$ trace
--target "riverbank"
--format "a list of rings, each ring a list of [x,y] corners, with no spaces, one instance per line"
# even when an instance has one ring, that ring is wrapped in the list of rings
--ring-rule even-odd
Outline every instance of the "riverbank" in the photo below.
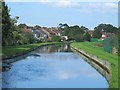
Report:
[[[71,48],[73,51],[74,52],[78,54],[84,58],[85,58],[86,63],[87,62],[93,67],[101,74],[105,77],[108,82],[109,84],[110,82],[109,83],[110,80],[111,73],[110,66],[111,66],[109,62],[105,60],[103,60],[99,58],[96,57],[96,56],[89,54],[81,49],[75,48],[71,46]]]
[[[3,47],[2,50],[2,60],[10,59],[16,57],[23,55],[38,48],[41,46],[47,45],[58,44],[61,42],[48,42],[46,43],[41,43],[31,44],[23,45],[15,46],[11,46]]]
[[[83,42],[79,43],[72,43],[71,46],[78,49],[81,49],[90,54],[97,56],[97,57],[107,61],[111,63],[111,70],[112,74],[110,78],[110,88],[117,88],[118,86],[118,56],[117,55],[113,55],[104,51],[103,49],[94,45],[96,43],[90,42]]]

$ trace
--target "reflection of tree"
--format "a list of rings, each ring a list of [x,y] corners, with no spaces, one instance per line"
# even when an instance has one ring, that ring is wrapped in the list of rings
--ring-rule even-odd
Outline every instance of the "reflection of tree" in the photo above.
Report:
[[[55,52],[56,52],[68,51],[68,45],[66,44],[60,44],[62,45],[57,45],[47,46],[47,49],[48,53]]]
[[[63,44],[61,47],[61,51],[67,52],[70,51],[70,46],[67,44]]]
[[[70,51],[70,46],[66,44],[62,44],[58,45],[50,45],[41,47],[37,50],[33,52],[37,53],[45,53],[58,52],[66,52]]]

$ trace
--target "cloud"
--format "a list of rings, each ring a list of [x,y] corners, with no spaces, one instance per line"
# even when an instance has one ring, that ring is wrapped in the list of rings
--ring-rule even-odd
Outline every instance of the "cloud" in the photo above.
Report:
[[[45,4],[51,3],[50,2],[50,0],[41,0],[38,2]]]
[[[61,80],[66,80],[72,78],[77,78],[79,74],[80,73],[73,71],[75,72],[71,71],[72,72],[68,71],[60,71],[62,72],[58,71],[60,72],[56,73],[57,78],[59,78]]]
[[[97,1],[99,0],[95,1],[97,0],[91,0],[87,1],[89,0],[84,0],[84,3],[83,0],[24,0],[24,2],[28,2],[26,1],[31,2],[37,2],[41,4],[47,5],[53,7],[65,8],[76,7],[80,12],[85,13],[96,13],[94,12],[98,13],[102,13],[115,12],[117,13],[118,11],[118,3],[117,5],[118,0],[100,0],[100,2]],[[19,1],[23,2],[22,0],[7,0],[5,1],[16,2],[21,2]]]
[[[77,2],[119,2],[119,0],[6,0],[4,1],[11,2],[42,2],[40,1],[45,2],[55,2],[64,1]]]
[[[80,6],[82,7],[78,10],[81,12],[88,13],[93,13],[94,12],[99,13],[103,13],[116,12],[117,14],[118,10],[118,4],[116,3],[111,2],[107,3],[106,2],[104,3],[90,3]]]
[[[79,2],[76,0],[77,1],[69,0],[59,0],[57,1],[53,0],[55,1],[45,0],[40,0],[39,2],[43,4],[49,5],[55,7],[77,7],[81,9],[81,11],[85,12],[89,12],[92,10],[89,11],[89,9],[92,9],[93,12],[94,10],[99,11],[101,9],[107,10],[108,9],[116,9],[117,11],[118,5],[118,4],[114,2],[89,2],[91,3],[87,2],[85,4],[81,4],[84,2]],[[82,0],[78,0],[80,1]]]
[[[60,0],[54,4],[56,5],[54,6],[59,7],[72,7],[79,6],[78,2],[74,2],[69,0]]]
[[[92,8],[118,8],[118,4],[117,4],[113,2],[109,2],[109,3],[104,2],[102,3],[89,3],[88,6]]]
[[[46,0],[40,0],[39,3],[47,5],[54,7],[72,7],[79,6],[78,2],[73,1],[69,0],[57,0],[59,1],[53,0],[54,1]]]
[[[112,8],[118,8],[118,4],[112,3],[105,3],[104,5],[109,8],[109,7]]]

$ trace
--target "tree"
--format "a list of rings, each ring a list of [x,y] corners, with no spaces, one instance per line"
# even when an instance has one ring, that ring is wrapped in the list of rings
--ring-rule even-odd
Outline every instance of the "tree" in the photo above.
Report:
[[[83,35],[76,34],[74,37],[74,40],[77,42],[83,42]]]
[[[19,24],[18,27],[20,28],[24,28],[29,27],[25,24]]]
[[[24,44],[33,43],[34,41],[34,36],[31,30],[28,30],[25,28],[27,28],[27,25],[25,24],[21,24],[17,26],[17,24],[16,24],[18,19],[20,18],[17,16],[14,18],[10,18],[8,6],[7,8],[7,5],[5,5],[5,2],[2,2],[2,45],[4,46],[13,45],[17,45]],[[27,30],[27,32],[21,31],[23,30],[21,29],[26,29]]]
[[[23,40],[23,44],[34,43],[35,39],[33,34],[31,30],[25,29],[21,29],[21,34],[23,37],[22,36]],[[25,39],[25,40],[24,41],[24,39]]]
[[[52,37],[52,41],[55,42],[60,42],[61,39],[60,36],[53,35]]]
[[[118,41],[118,56],[120,56],[120,26],[118,29],[118,35],[117,33]]]
[[[89,29],[84,26],[79,27],[84,31],[88,31]]]
[[[59,25],[59,29],[62,30],[62,34],[63,36],[67,36],[69,32],[69,25],[60,23]]]
[[[117,34],[118,29],[117,28],[117,27],[112,26],[114,25],[108,24],[99,24],[98,26],[94,28],[94,30],[93,37],[96,38],[100,39],[103,31],[109,33],[113,33]]]
[[[9,45],[8,41],[9,42],[11,40],[10,36],[11,38],[11,19],[9,14],[9,10],[7,5],[5,5],[5,2],[1,2],[2,4],[2,45]]]
[[[87,31],[84,35],[84,40],[86,41],[90,41],[91,40],[91,36]]]
[[[102,33],[100,29],[99,31],[96,27],[95,29],[92,36],[93,38],[97,38],[100,39],[102,35]]]
[[[63,35],[68,36],[69,41],[70,40],[83,41],[83,34],[89,29],[83,26],[79,27],[78,25],[70,26],[69,26],[66,24],[59,24],[60,29],[63,31]]]

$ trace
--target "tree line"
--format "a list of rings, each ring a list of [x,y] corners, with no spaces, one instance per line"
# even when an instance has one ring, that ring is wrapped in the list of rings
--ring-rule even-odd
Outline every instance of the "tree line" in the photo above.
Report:
[[[95,38],[100,39],[102,35],[102,32],[110,33],[114,33],[113,34],[117,35],[118,31],[118,28],[113,26],[114,25],[108,24],[100,24],[96,27],[94,29],[92,35],[89,33],[89,29],[87,27],[83,26],[79,27],[78,25],[70,26],[67,24],[59,24],[59,28],[63,31],[63,35],[65,35],[69,37],[69,40],[82,41],[89,41],[92,39],[90,38]]]
[[[68,36],[69,39],[67,40],[74,40],[79,42],[80,41],[90,41],[91,35],[86,31],[90,30],[84,26],[79,27],[78,25],[72,26],[70,26],[66,24],[59,24],[59,28],[63,31],[62,35],[64,36]]]
[[[98,26],[94,28],[93,37],[94,38],[96,38],[100,39],[102,34],[102,32],[112,33],[117,34],[118,32],[118,28],[113,26],[114,25],[108,24],[102,24],[98,25]]]

